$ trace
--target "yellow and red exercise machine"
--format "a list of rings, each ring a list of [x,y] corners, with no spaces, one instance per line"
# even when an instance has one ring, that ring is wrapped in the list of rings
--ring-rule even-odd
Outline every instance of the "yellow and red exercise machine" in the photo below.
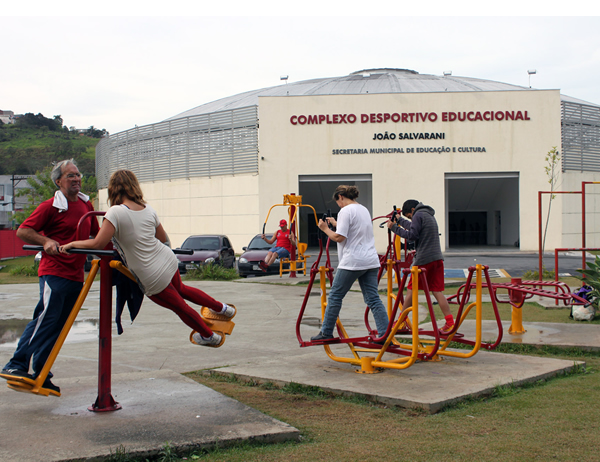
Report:
[[[314,208],[310,205],[302,203],[302,196],[292,193],[283,197],[283,203],[271,206],[268,213],[263,226],[262,234],[265,234],[267,222],[271,213],[274,208],[283,206],[288,208],[287,212],[290,234],[297,240],[297,245],[292,247],[289,258],[280,258],[280,262],[279,273],[281,278],[284,272],[290,272],[290,278],[295,278],[297,272],[301,271],[306,276],[307,259],[311,256],[305,254],[307,247],[307,243],[299,242],[298,238],[299,220],[299,211],[301,207],[307,207],[312,210],[316,219],[317,214]],[[298,251],[296,254],[296,247]]]
[[[112,269],[116,269],[135,281],[133,274],[119,261],[117,252],[110,249],[99,250],[77,249],[70,249],[71,253],[92,254],[99,256],[101,260],[93,260],[91,269],[78,298],[48,358],[39,375],[34,379],[23,377],[3,376],[7,381],[8,387],[16,391],[27,392],[44,396],[60,396],[59,392],[43,388],[43,384],[84,302],[98,271],[100,269],[99,348],[98,371],[98,393],[95,403],[87,409],[96,412],[114,411],[121,409],[121,405],[113,399],[111,388],[112,328]],[[206,307],[202,307],[201,314],[205,323],[215,332],[221,334],[223,338],[231,333],[235,325],[232,320],[228,321],[217,315],[213,315]],[[79,232],[83,221],[98,216],[103,216],[105,212],[94,211],[86,213],[80,220],[78,226],[78,239],[84,239]],[[38,251],[43,250],[42,246],[25,245],[24,250]],[[192,253],[192,251],[177,249],[174,253]]]
[[[364,319],[366,334],[359,336],[350,336],[339,317],[336,323],[338,337],[330,340],[320,341],[305,341],[301,333],[301,326],[313,285],[318,273],[321,292],[320,315],[322,321],[327,305],[327,281],[330,289],[333,282],[333,271],[330,260],[329,249],[330,239],[323,246],[323,236],[319,236],[320,249],[319,254],[311,269],[308,287],[296,322],[296,334],[301,347],[322,345],[327,355],[334,361],[351,364],[360,368],[357,372],[364,373],[375,373],[385,369],[405,369],[413,365],[417,360],[424,361],[440,360],[440,356],[471,357],[482,347],[491,350],[499,344],[502,337],[502,327],[497,308],[494,302],[494,310],[498,328],[498,337],[494,343],[483,343],[482,338],[482,280],[484,275],[489,285],[488,267],[480,265],[470,268],[467,283],[469,288],[474,287],[476,291],[476,301],[465,307],[469,299],[468,294],[463,291],[455,327],[448,335],[441,334],[437,326],[433,305],[426,278],[418,276],[426,270],[411,266],[414,252],[408,252],[405,247],[403,260],[396,236],[388,230],[388,245],[385,253],[380,256],[381,266],[378,277],[379,282],[385,271],[387,279],[387,308],[390,321],[385,334],[378,338],[378,332],[369,325],[369,306],[365,311]],[[468,314],[475,307],[476,326],[476,338],[472,340],[466,339],[457,331]],[[419,290],[423,291],[427,305],[427,309],[431,322],[431,329],[419,328],[418,297]],[[402,310],[403,294],[409,275],[413,278],[412,307]],[[462,343],[473,347],[470,351],[462,352],[449,351],[448,347],[452,341]],[[331,345],[344,344],[349,346],[350,356],[341,356],[333,352]],[[374,219],[393,219],[397,212],[395,208],[391,213]],[[324,250],[326,257],[324,266],[319,266]],[[476,274],[476,283],[471,284],[474,274]]]

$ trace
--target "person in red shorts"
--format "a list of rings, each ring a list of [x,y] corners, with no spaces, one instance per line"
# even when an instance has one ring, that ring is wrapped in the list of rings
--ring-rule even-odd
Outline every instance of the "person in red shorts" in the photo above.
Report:
[[[41,203],[29,217],[22,223],[17,231],[17,237],[29,244],[43,246],[44,250],[38,271],[40,294],[40,299],[34,311],[33,320],[29,322],[19,340],[17,348],[12,358],[4,367],[0,375],[6,379],[17,377],[37,378],[42,369],[83,287],[85,255],[81,254],[65,255],[59,253],[59,246],[76,239],[78,222],[83,215],[94,210],[89,198],[81,192],[81,174],[71,158],[57,163],[51,173],[51,178],[58,189],[54,197]],[[81,223],[80,235],[86,238],[99,232],[98,220],[94,217]],[[49,373],[43,387],[49,389],[56,396],[60,396],[60,389],[51,382],[52,373]],[[33,374],[29,375],[30,361]]]
[[[438,224],[434,216],[435,212],[433,208],[423,204],[416,200],[408,200],[403,203],[402,214],[405,218],[398,216],[395,223],[390,219],[387,223],[388,228],[406,240],[415,242],[416,253],[413,264],[427,271],[424,272],[429,289],[437,301],[444,316],[446,323],[440,330],[441,334],[446,335],[454,328],[454,319],[447,300],[444,294],[444,268],[439,236]],[[403,310],[412,306],[412,275],[407,287],[407,293],[403,305]]]
[[[266,239],[266,237],[263,233],[262,238],[267,243],[272,244],[277,241],[276,245],[269,250],[264,261],[260,261],[259,265],[263,272],[266,272],[269,266],[278,258],[289,258],[292,251],[292,245],[296,245],[296,240],[294,236],[287,227],[287,221],[283,219],[279,222],[280,229],[273,234],[272,239]]]

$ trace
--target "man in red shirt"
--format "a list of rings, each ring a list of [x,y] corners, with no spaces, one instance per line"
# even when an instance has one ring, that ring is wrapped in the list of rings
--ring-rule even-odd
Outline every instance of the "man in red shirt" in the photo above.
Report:
[[[17,348],[13,356],[3,369],[0,376],[6,379],[13,377],[26,377],[35,379],[42,369],[83,287],[85,254],[60,254],[58,249],[60,245],[96,234],[99,228],[96,216],[84,221],[77,234],[78,222],[83,215],[94,210],[89,198],[81,192],[81,175],[73,159],[59,162],[52,171],[51,178],[59,189],[53,198],[41,203],[31,215],[22,223],[17,231],[17,236],[28,244],[44,246],[44,250],[38,271],[40,292],[40,299],[34,311],[33,320],[29,322],[19,341]],[[60,396],[60,389],[50,381],[52,374],[50,373],[42,387],[51,390],[51,394]],[[30,361],[33,373],[29,374]]]
[[[266,237],[263,233],[262,238],[267,243],[272,244],[277,241],[276,245],[269,250],[264,261],[260,261],[259,265],[263,272],[267,272],[268,267],[275,261],[277,257],[282,258],[289,258],[292,250],[292,245],[296,246],[296,240],[294,235],[290,233],[290,231],[287,227],[287,223],[285,219],[281,219],[279,225],[281,230],[277,230],[273,235],[271,239],[266,239]]]

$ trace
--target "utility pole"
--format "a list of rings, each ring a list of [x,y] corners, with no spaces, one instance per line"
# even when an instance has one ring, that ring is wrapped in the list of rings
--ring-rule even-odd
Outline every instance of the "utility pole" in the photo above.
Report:
[[[12,218],[11,229],[14,229],[15,225],[15,212],[16,200],[15,202],[16,195],[15,186],[19,184],[21,180],[27,180],[29,176],[16,176],[13,174],[11,175],[12,189],[12,199],[11,204]]]

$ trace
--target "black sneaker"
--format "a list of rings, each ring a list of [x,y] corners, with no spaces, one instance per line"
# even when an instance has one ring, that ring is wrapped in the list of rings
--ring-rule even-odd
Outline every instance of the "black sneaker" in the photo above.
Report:
[[[321,332],[319,332],[319,334],[315,336],[311,337],[311,341],[321,341],[330,340],[334,338],[333,335],[326,335]]]
[[[32,379],[32,377],[28,372],[21,370],[13,368],[3,368],[0,374],[5,379],[8,377],[23,378],[21,377]]]
[[[50,379],[51,378],[47,378],[42,386],[42,387],[56,392],[60,394],[60,388],[52,383]]]

